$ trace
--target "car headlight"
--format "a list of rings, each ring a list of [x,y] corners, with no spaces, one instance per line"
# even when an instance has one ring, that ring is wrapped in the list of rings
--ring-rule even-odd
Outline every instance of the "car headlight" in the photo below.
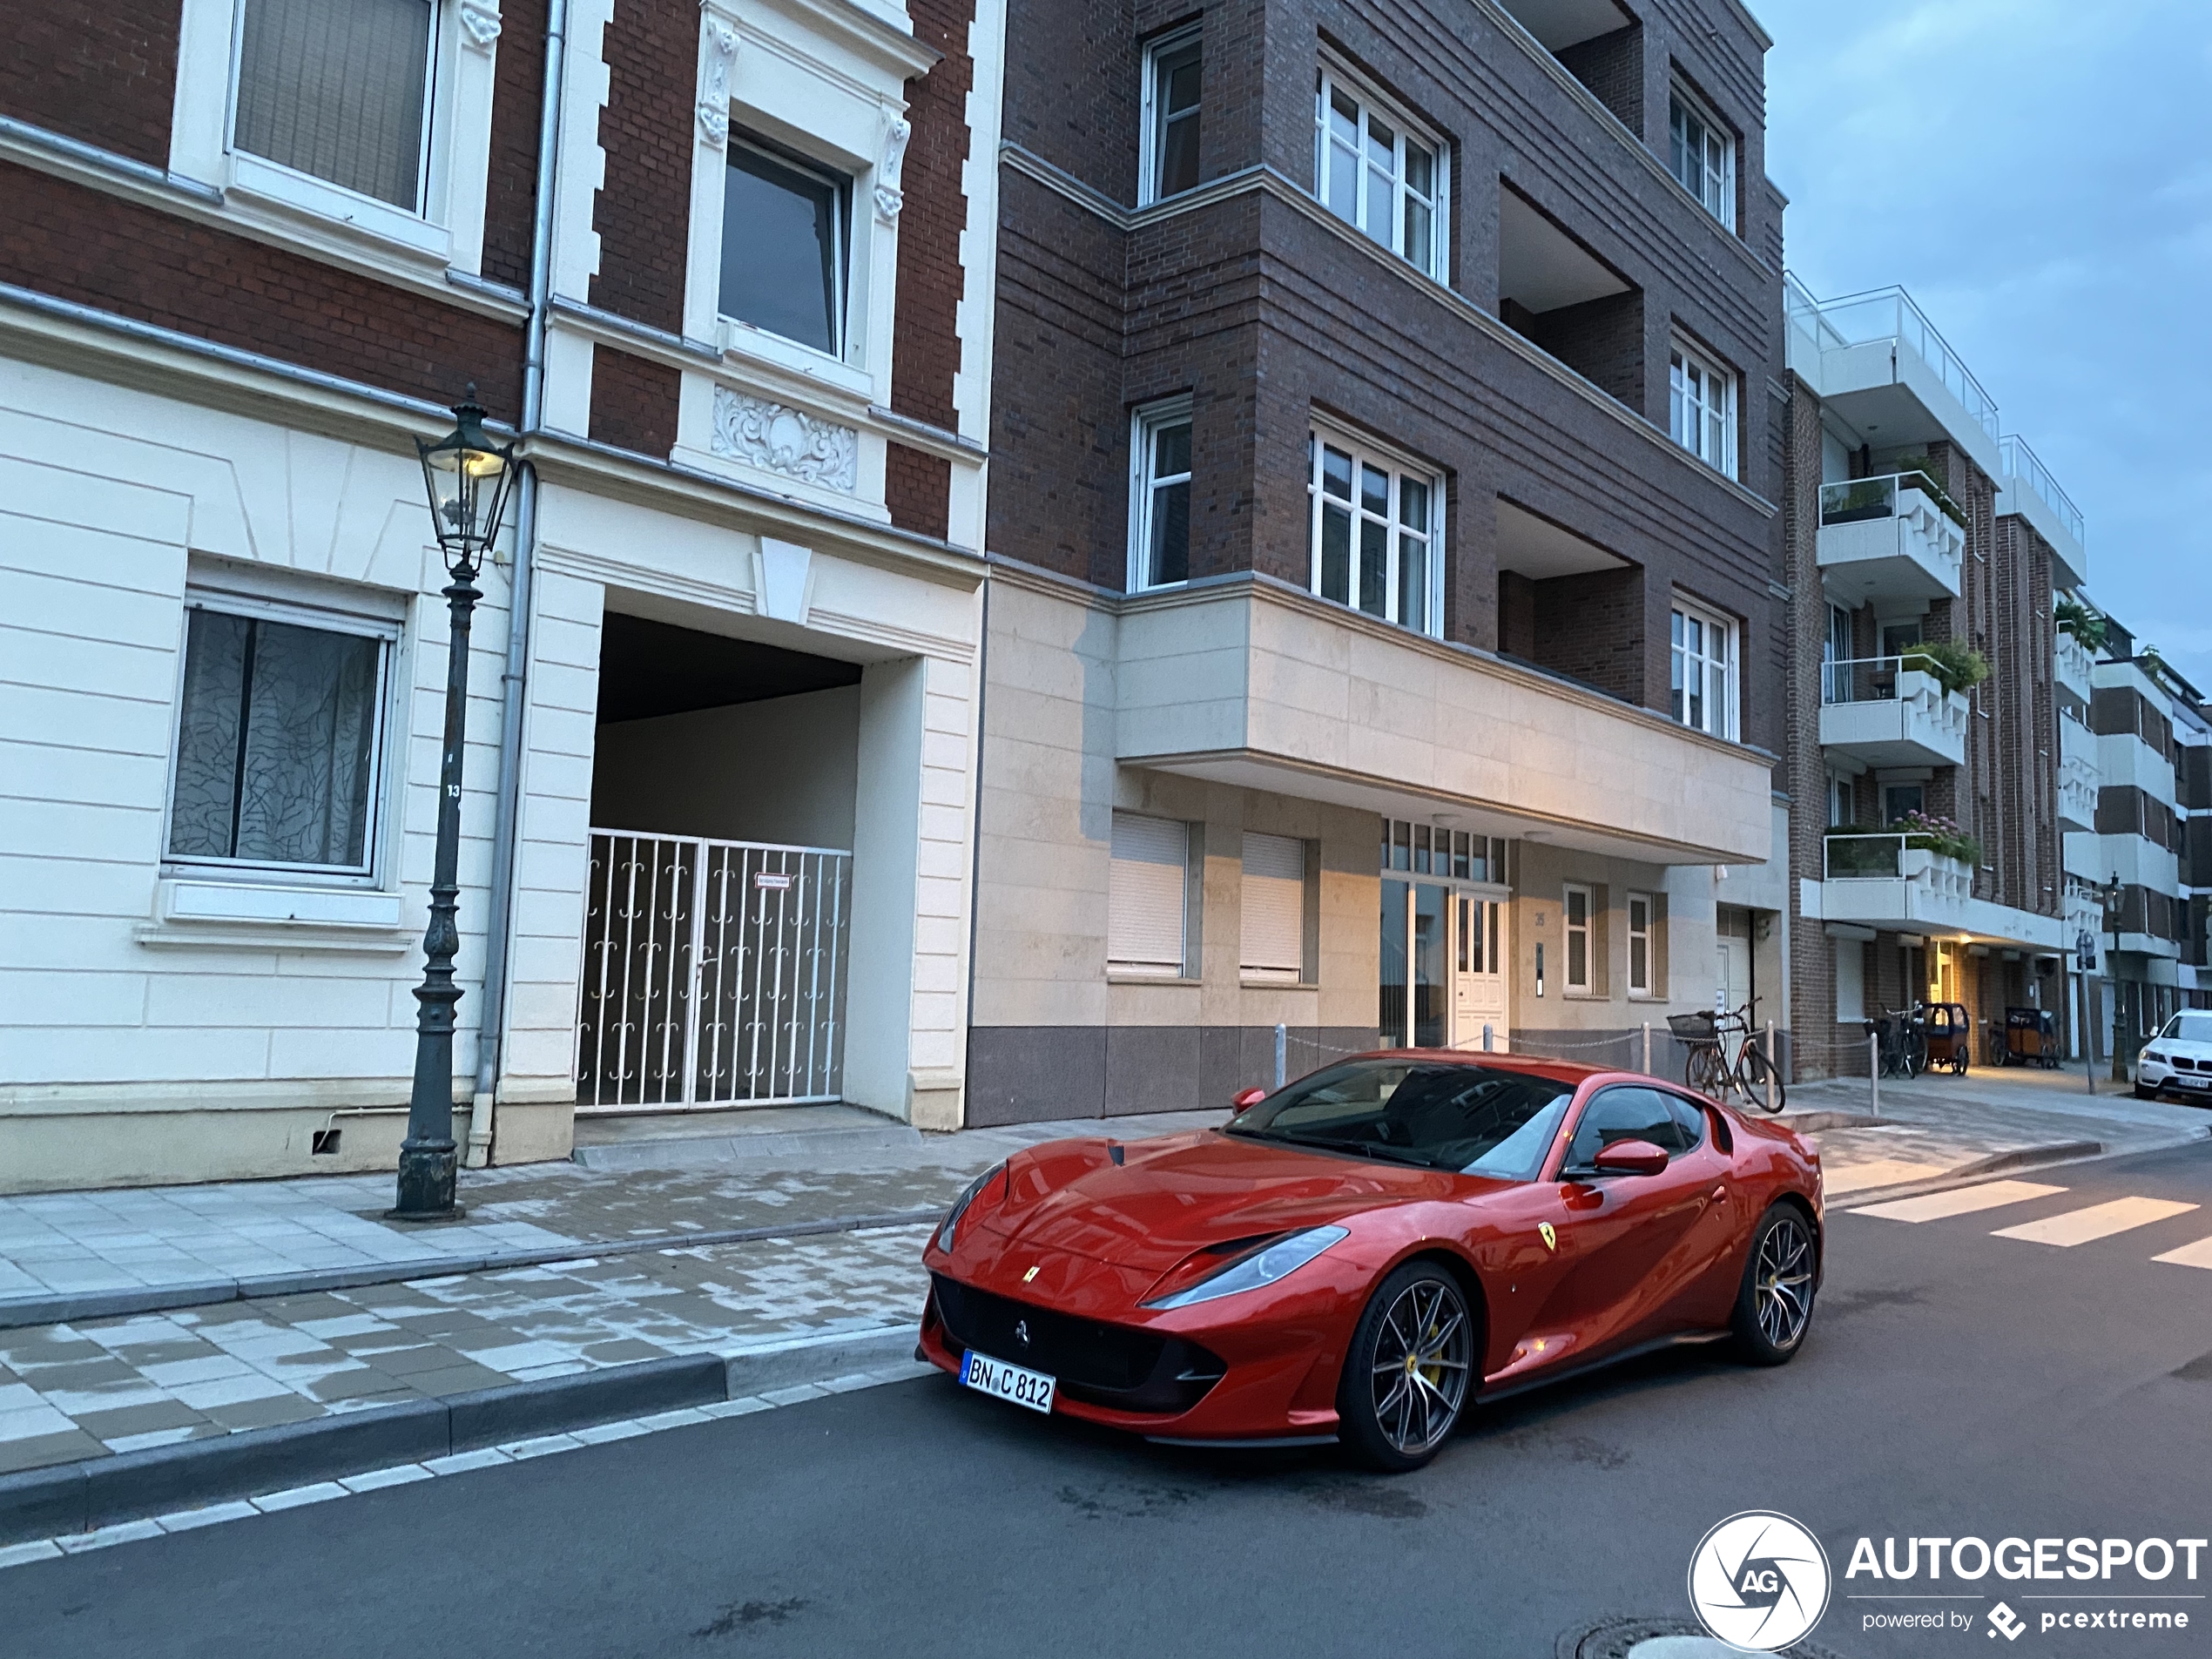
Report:
[[[970,1205],[991,1183],[1003,1174],[1006,1165],[1002,1160],[974,1178],[956,1198],[937,1232],[936,1242],[941,1250],[949,1253],[954,1246],[959,1223]]]
[[[1288,1276],[1349,1235],[1342,1226],[1325,1225],[1298,1232],[1234,1261],[1188,1288],[1143,1304],[1147,1309],[1174,1310],[1264,1286]]]
[[[2165,1053],[2154,1049],[2146,1049],[2141,1057],[2155,1063],[2164,1064],[2168,1062],[2168,1057]]]

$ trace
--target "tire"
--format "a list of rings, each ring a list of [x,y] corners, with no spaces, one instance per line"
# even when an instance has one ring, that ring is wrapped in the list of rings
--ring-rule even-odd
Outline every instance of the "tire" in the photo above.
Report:
[[[1716,1099],[1725,1098],[1729,1082],[1729,1070],[1716,1045],[1700,1044],[1693,1047],[1685,1063],[1684,1082],[1692,1089]]]
[[[1767,1210],[1755,1227],[1731,1324],[1737,1356],[1750,1365],[1777,1366],[1786,1363],[1802,1345],[1811,1320],[1817,1275],[1817,1248],[1804,1213],[1791,1204],[1777,1203]]]
[[[1354,1330],[1339,1391],[1340,1439],[1352,1455],[1370,1467],[1390,1474],[1420,1468],[1434,1457],[1457,1426],[1473,1388],[1478,1356],[1475,1321],[1457,1279],[1436,1261],[1418,1260],[1401,1264],[1376,1288]]]
[[[2133,1086],[2134,1096],[2140,1100],[2154,1100],[2157,1098],[2160,1091],[2153,1088],[2148,1088],[2139,1082]]]
[[[1778,1114],[1786,1106],[1786,1084],[1777,1069],[1771,1066],[1764,1050],[1752,1044],[1747,1045],[1743,1054],[1743,1071],[1750,1103],[1754,1108],[1767,1109],[1766,1084],[1770,1073],[1773,1077],[1773,1097],[1771,1109]]]
[[[1926,1049],[1925,1037],[1916,1033],[1908,1035],[1903,1047],[1902,1062],[1902,1075],[1908,1080],[1916,1077],[1926,1069]]]

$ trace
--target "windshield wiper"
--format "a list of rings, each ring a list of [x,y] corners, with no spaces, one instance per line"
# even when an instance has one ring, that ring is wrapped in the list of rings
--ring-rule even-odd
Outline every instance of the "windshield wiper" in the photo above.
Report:
[[[1314,1150],[1353,1154],[1434,1170],[1440,1166],[1419,1155],[1375,1144],[1328,1140],[1263,1130],[1240,1130],[1231,1127],[1224,1132]]]

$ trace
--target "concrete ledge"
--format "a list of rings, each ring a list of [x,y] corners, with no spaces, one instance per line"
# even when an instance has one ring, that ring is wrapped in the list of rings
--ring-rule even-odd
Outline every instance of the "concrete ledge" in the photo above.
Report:
[[[833,1217],[817,1221],[604,1241],[581,1240],[558,1246],[240,1278],[219,1278],[168,1285],[86,1292],[39,1292],[0,1298],[0,1330],[220,1304],[237,1299],[327,1291],[655,1251],[812,1236],[936,1221],[943,1215],[941,1206],[884,1214]]]
[[[826,1154],[912,1157],[923,1147],[921,1133],[913,1126],[887,1119],[876,1126],[646,1138],[577,1145],[570,1157],[578,1164],[596,1172],[682,1170],[822,1156]]]
[[[914,1325],[838,1334],[735,1356],[708,1353],[670,1358],[226,1435],[0,1476],[0,1544],[81,1533],[97,1527],[268,1493],[482,1447],[879,1370],[907,1359],[917,1339]]]

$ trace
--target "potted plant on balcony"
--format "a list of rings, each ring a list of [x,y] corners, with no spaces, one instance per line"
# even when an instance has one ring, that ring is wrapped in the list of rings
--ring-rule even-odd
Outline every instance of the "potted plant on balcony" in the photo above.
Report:
[[[1892,827],[1905,834],[1907,848],[1928,850],[1939,857],[1955,860],[1970,871],[1979,867],[1982,852],[1979,841],[1948,817],[1916,811],[1906,812]]]
[[[1894,464],[1899,488],[1917,488],[1929,496],[1941,512],[1963,529],[1967,528],[1967,521],[1963,509],[1951,498],[1938,479],[1938,464],[1925,454],[1899,458]]]
[[[1947,639],[1919,644],[1906,648],[1900,653],[1902,669],[1925,672],[1937,679],[1946,692],[1963,692],[1989,678],[1993,668],[1983,652]]]
[[[2093,655],[2103,648],[2107,637],[2107,620],[2071,595],[2061,595],[2056,603],[2056,624],[2059,631],[2067,635]]]

